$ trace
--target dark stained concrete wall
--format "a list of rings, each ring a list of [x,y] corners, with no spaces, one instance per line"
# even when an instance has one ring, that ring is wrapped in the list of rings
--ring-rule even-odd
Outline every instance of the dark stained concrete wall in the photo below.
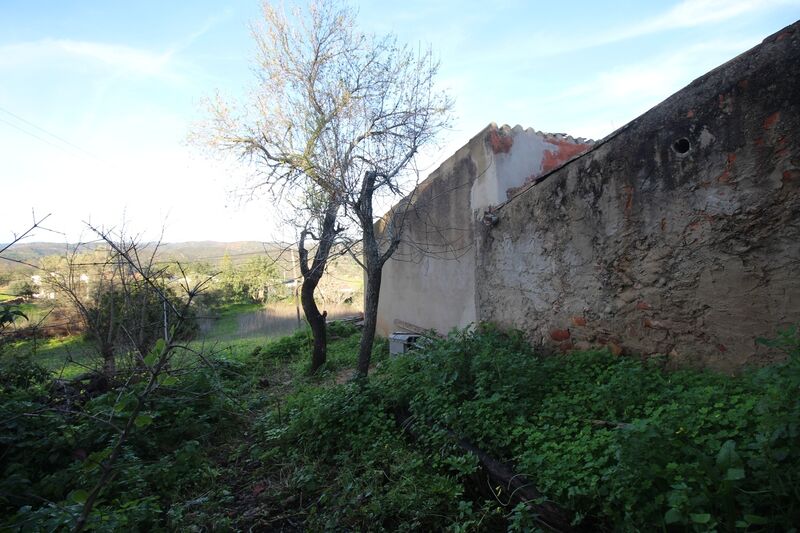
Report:
[[[478,318],[521,329],[534,341],[554,351],[606,344],[615,352],[668,354],[670,362],[731,370],[750,362],[764,362],[776,356],[754,342],[758,336],[773,336],[779,327],[800,322],[800,22],[766,39],[762,44],[707,74],[598,144],[596,148],[524,190],[495,212],[500,220],[494,227],[477,229],[477,284]]]

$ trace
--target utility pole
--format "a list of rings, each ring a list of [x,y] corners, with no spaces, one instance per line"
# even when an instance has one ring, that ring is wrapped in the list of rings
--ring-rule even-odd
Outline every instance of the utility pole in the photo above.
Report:
[[[167,303],[166,298],[162,297],[163,311],[164,334],[164,339],[166,343],[169,339],[168,334],[168,322]]]
[[[300,314],[300,310],[298,290],[298,277],[296,268],[296,264],[294,252],[295,252],[293,247],[290,254],[292,261],[292,267],[294,288],[294,296],[296,308],[296,312],[298,329],[302,328],[302,324]]]

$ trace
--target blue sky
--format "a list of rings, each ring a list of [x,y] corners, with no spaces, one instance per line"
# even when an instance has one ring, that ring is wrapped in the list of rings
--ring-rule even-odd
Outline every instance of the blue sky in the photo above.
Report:
[[[243,203],[227,192],[239,185],[248,169],[211,160],[186,141],[193,124],[205,117],[201,101],[218,91],[229,98],[244,98],[253,82],[253,47],[249,27],[259,17],[260,3],[255,0],[212,1],[206,0],[116,2],[112,1],[0,0],[0,181],[3,201],[0,205],[0,243],[27,226],[33,209],[38,214],[53,213],[48,224],[66,236],[38,232],[35,240],[76,240],[85,222],[117,227],[125,220],[130,230],[152,236],[166,225],[165,240],[268,240],[282,235],[265,200]],[[704,73],[760,42],[763,38],[800,18],[800,0],[718,0],[583,2],[567,3],[513,0],[487,2],[408,0],[401,2],[358,1],[361,29],[378,33],[393,32],[410,45],[431,43],[441,61],[440,82],[456,100],[454,128],[442,136],[440,149],[425,156],[431,169],[491,121],[598,139],[620,127]]]

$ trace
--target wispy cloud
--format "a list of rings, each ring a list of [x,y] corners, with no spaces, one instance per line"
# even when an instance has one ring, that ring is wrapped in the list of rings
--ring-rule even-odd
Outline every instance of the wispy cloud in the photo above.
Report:
[[[153,50],[120,44],[91,41],[53,38],[44,38],[39,40],[4,44],[0,44],[0,69],[19,67],[50,67],[55,64],[70,68],[77,64],[103,68],[118,76],[134,76],[157,77],[175,80],[180,79],[176,56],[190,46],[222,20],[230,16],[230,10],[226,10],[221,15],[209,18],[199,29],[176,41],[165,50]]]
[[[567,53],[585,50],[669,31],[713,25],[771,11],[784,6],[800,6],[800,0],[683,0],[672,7],[658,14],[635,23],[624,26],[611,25],[607,29],[579,34],[569,34],[565,38],[563,30],[556,33],[541,31],[529,37],[527,42],[523,45],[516,36],[509,40],[508,50],[519,50],[516,54],[509,54],[505,58],[510,65],[520,61],[519,55],[524,52],[528,59],[558,56]]]
[[[540,110],[552,108],[569,109],[563,116],[563,126],[571,133],[598,138],[603,136],[654,106],[698,77],[749,46],[757,43],[759,39],[754,37],[746,40],[733,42],[717,40],[694,44],[652,58],[646,61],[616,67],[602,71],[582,82],[559,91],[551,97],[537,100],[536,104]]]
[[[118,73],[148,76],[164,76],[170,74],[169,66],[174,52],[170,50],[163,52],[155,52],[123,45],[86,41],[47,38],[42,40],[0,45],[0,69],[24,66],[50,66],[55,62],[63,64],[64,61],[76,61],[110,69]]]
[[[751,13],[761,11],[766,11],[784,5],[800,5],[800,1],[796,0],[684,0],[672,8],[627,30],[614,32],[605,36],[606,42],[613,42],[667,30],[695,27],[725,21]]]
[[[642,62],[617,67],[601,72],[587,82],[569,88],[558,95],[554,100],[573,99],[579,96],[591,96],[598,100],[618,101],[622,99],[634,98],[648,100],[657,97],[665,98],[670,94],[688,83],[695,77],[717,66],[719,57],[729,57],[751,44],[756,44],[759,39],[753,38],[744,42],[710,41],[683,47],[668,54],[657,56]]]

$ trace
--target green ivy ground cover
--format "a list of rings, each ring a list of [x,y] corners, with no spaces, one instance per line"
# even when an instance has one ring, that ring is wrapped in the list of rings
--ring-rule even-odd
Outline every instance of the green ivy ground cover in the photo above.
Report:
[[[780,341],[793,355],[787,364],[750,372],[735,378],[695,371],[665,372],[659,366],[600,352],[575,353],[565,357],[537,358],[521,339],[484,328],[475,333],[460,333],[418,352],[387,362],[368,383],[306,392],[290,398],[288,416],[281,425],[272,415],[262,422],[265,458],[303,467],[292,472],[293,489],[319,499],[311,508],[311,523],[321,528],[344,526],[354,529],[526,529],[539,527],[523,506],[503,506],[504,494],[494,501],[470,495],[478,461],[454,446],[447,430],[466,438],[495,457],[508,462],[552,500],[573,514],[575,526],[593,530],[640,531],[732,531],[791,530],[800,520],[800,438],[797,431],[800,420],[800,366],[795,335],[789,334]],[[411,411],[419,438],[410,440],[391,415],[399,408]]]
[[[730,377],[694,371],[666,372],[660,366],[597,351],[540,359],[521,338],[486,327],[455,334],[402,357],[388,359],[384,344],[378,345],[378,367],[367,381],[338,383],[354,364],[359,338],[349,326],[334,326],[329,364],[317,378],[306,377],[309,342],[304,332],[262,345],[232,347],[209,366],[185,372],[152,400],[125,452],[117,474],[96,508],[91,526],[96,531],[226,531],[230,530],[337,531],[534,531],[543,528],[536,515],[496,486],[489,496],[475,456],[457,446],[455,437],[465,438],[498,459],[507,462],[551,500],[570,512],[575,529],[596,531],[791,531],[800,520],[800,352],[796,335],[790,331],[773,343],[790,353],[787,363]],[[90,399],[77,414],[51,408],[44,374],[19,359],[3,368],[5,377],[0,394],[0,529],[35,531],[70,529],[113,433],[95,419],[113,412],[124,418],[126,401],[114,392]]]

